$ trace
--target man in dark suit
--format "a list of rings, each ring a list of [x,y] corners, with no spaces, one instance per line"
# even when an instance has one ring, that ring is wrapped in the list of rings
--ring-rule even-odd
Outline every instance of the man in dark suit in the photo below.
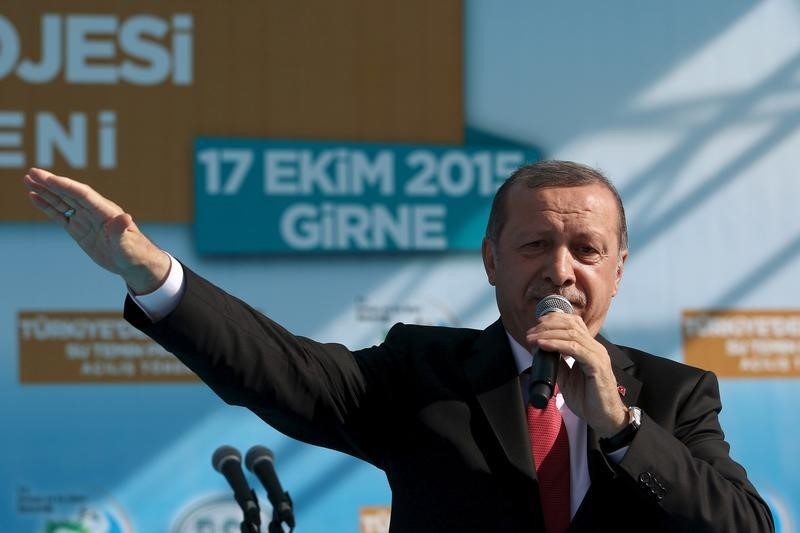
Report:
[[[721,407],[715,375],[606,341],[599,332],[618,287],[628,253],[625,214],[616,189],[596,170],[569,162],[545,162],[521,168],[497,191],[482,250],[488,280],[495,288],[501,319],[483,331],[396,324],[382,345],[353,352],[338,344],[323,344],[295,335],[190,271],[150,242],[122,209],[83,184],[33,168],[25,178],[33,203],[65,228],[97,263],[124,278],[133,295],[126,300],[125,317],[181,359],[227,402],[246,406],[281,432],[301,440],[352,454],[384,470],[392,489],[392,531],[773,531],[772,516],[740,466],[732,460],[717,418]],[[544,410],[527,407],[527,383],[532,349],[561,353],[557,392]],[[569,300],[575,313],[552,313],[536,319],[535,304],[552,293]]]

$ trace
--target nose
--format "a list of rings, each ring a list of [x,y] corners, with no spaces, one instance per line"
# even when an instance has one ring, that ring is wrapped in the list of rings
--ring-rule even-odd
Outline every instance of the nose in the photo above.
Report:
[[[574,259],[568,248],[559,246],[553,248],[552,253],[544,270],[544,276],[546,281],[557,287],[567,287],[575,284]]]

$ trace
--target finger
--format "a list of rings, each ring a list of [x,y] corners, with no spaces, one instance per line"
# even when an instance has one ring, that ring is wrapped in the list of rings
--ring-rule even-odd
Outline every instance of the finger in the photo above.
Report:
[[[581,328],[566,326],[566,327],[546,329],[536,329],[529,334],[537,339],[563,339],[567,340],[572,339],[584,339],[591,338],[590,334]]]
[[[35,168],[31,168],[26,176],[26,183],[30,189],[34,190],[49,200],[55,208],[59,202],[53,201],[53,197],[58,197],[59,201],[74,207],[87,207],[81,202],[81,197],[88,193],[76,187],[81,184],[68,178],[57,176],[42,169]]]
[[[37,193],[38,197],[46,201],[48,204],[61,213],[72,207],[63,200],[63,198],[53,192],[40,184],[32,180],[27,176],[26,184],[31,192]]]
[[[564,356],[570,356],[578,360],[584,360],[588,351],[581,343],[573,340],[555,339],[537,339],[538,346],[541,350],[558,353]]]
[[[77,209],[65,202],[62,198],[43,187],[39,184],[30,180],[27,175],[25,182],[30,191],[29,195],[33,205],[44,212],[47,216],[67,229],[71,235],[77,239],[83,238],[87,232],[91,230],[92,225],[90,220],[84,220],[83,214],[86,212],[82,209]],[[73,213],[69,218],[64,214],[72,208]]]
[[[584,417],[584,412],[583,399],[585,396],[585,380],[579,367],[576,362],[571,368],[562,357],[560,364],[557,379],[558,386],[568,407],[580,418]]]
[[[574,341],[583,344],[592,343],[593,339],[586,329],[577,324],[571,323],[566,323],[558,325],[550,324],[546,326],[532,328],[526,335],[528,342],[539,344],[543,342],[548,343],[554,341]]]
[[[596,365],[601,353],[597,349],[600,345],[589,336],[580,335],[571,330],[554,330],[541,335],[534,335],[528,336],[528,341],[542,350],[560,353],[565,356],[573,357],[577,362]]]
[[[41,211],[52,220],[64,227],[68,224],[67,220],[63,215],[62,211],[55,208],[50,202],[37,192],[29,192],[29,197],[33,205]]]
[[[572,372],[572,368],[567,364],[563,357],[559,359],[559,370],[557,376],[557,383],[560,389],[565,396],[565,397],[569,396],[568,389],[570,385],[570,377]]]
[[[567,321],[562,323],[549,323],[545,325],[538,325],[530,330],[526,334],[526,338],[528,342],[537,343],[540,341],[555,340],[563,340],[567,341],[571,340],[585,344],[593,343],[593,337],[582,322]]]
[[[58,176],[44,170],[36,168],[31,168],[28,173],[32,182],[44,188],[60,197],[69,205],[76,208],[82,208],[90,216],[94,223],[99,225],[105,222],[108,218],[113,217],[123,212],[121,207],[101,195],[89,186],[66,177]]]
[[[92,229],[84,223],[78,215],[79,212],[68,220],[60,209],[55,208],[41,196],[35,192],[29,192],[29,197],[33,205],[51,219],[60,225],[70,233],[75,239],[79,241],[85,237]]]
[[[72,205],[88,209],[92,209],[96,207],[102,207],[102,204],[109,204],[118,207],[114,204],[103,197],[87,185],[66,177],[56,175],[42,169],[32,168],[27,173],[34,182],[56,194]]]
[[[580,316],[562,313],[549,313],[541,317],[540,317],[535,327],[543,330],[564,328],[581,327],[584,323]]]

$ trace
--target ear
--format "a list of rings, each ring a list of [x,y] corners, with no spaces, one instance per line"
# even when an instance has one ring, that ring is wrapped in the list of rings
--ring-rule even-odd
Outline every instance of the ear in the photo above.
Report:
[[[624,269],[624,264],[628,257],[628,250],[623,250],[619,252],[618,262],[615,275],[614,283],[614,287],[612,295],[614,297],[617,293]]]
[[[495,262],[495,251],[494,244],[488,237],[484,237],[481,250],[488,281],[490,285],[495,286],[495,275],[496,271]]]

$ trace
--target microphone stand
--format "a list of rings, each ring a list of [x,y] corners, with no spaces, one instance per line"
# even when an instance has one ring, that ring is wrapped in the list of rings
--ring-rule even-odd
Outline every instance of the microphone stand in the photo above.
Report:
[[[251,488],[250,493],[252,497],[244,501],[237,501],[243,510],[243,520],[240,525],[240,529],[241,533],[261,533],[261,527],[260,508],[258,504],[258,499],[254,491]]]
[[[285,533],[282,524],[285,523],[289,526],[290,533],[294,530],[294,525],[293,504],[288,492],[284,492],[280,501],[277,506],[273,502],[273,510],[272,519],[268,526],[268,533]]]

